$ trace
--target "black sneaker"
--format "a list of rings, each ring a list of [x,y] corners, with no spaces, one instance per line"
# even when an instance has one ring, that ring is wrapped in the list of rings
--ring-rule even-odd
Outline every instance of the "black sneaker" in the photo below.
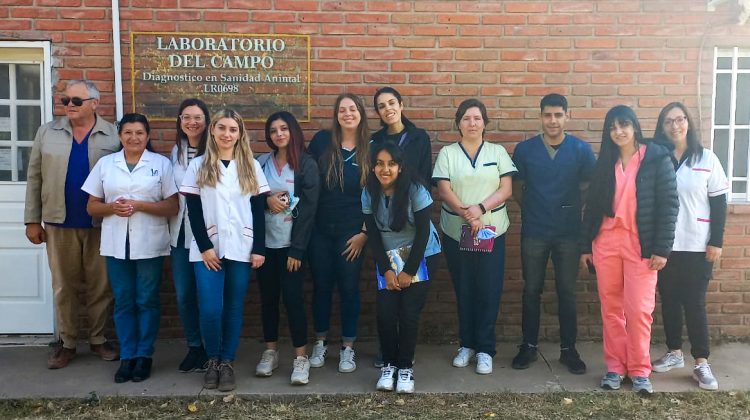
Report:
[[[527,369],[531,363],[537,360],[538,356],[537,351],[537,347],[527,344],[523,344],[519,346],[519,351],[512,361],[512,369]]]
[[[581,359],[579,354],[575,348],[569,348],[565,349],[561,349],[559,361],[568,368],[569,373],[580,375],[586,373],[586,365]]]
[[[135,363],[133,368],[132,379],[133,382],[140,382],[145,380],[149,378],[150,376],[152,365],[152,358],[144,357],[139,357],[135,359]]]
[[[200,372],[205,371],[208,357],[203,346],[196,347],[189,347],[188,352],[180,364],[178,368],[179,371],[184,373],[196,371]]]
[[[123,383],[129,381],[133,378],[133,370],[135,363],[135,359],[123,359],[117,372],[115,373],[114,380],[117,383]]]

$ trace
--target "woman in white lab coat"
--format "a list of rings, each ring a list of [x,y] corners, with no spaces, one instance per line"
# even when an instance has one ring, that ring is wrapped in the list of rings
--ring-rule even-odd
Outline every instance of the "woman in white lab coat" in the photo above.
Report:
[[[81,189],[90,194],[87,209],[91,217],[103,217],[100,252],[106,259],[108,276],[115,300],[114,321],[121,348],[121,365],[115,375],[115,382],[142,381],[150,376],[154,343],[159,329],[160,311],[159,290],[164,256],[169,255],[170,240],[168,218],[178,212],[177,192],[170,160],[149,150],[149,122],[143,114],[125,114],[117,127],[123,150],[98,160]]]

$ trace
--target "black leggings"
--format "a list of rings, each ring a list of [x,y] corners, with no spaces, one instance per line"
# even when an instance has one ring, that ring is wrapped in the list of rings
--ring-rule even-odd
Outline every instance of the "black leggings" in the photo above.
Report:
[[[287,313],[292,343],[295,348],[304,346],[307,342],[307,322],[304,307],[304,292],[303,288],[304,272],[304,265],[295,272],[288,272],[287,267],[288,248],[272,249],[266,247],[266,258],[264,263],[258,270],[258,275],[261,297],[262,322],[265,342],[278,342],[279,318],[279,301],[282,297]]]
[[[705,299],[708,283],[711,277],[713,264],[705,260],[705,252],[672,252],[665,267],[658,273],[658,289],[661,297],[662,307],[662,313],[667,346],[671,350],[682,349],[683,311],[693,358],[708,358],[710,353]]]

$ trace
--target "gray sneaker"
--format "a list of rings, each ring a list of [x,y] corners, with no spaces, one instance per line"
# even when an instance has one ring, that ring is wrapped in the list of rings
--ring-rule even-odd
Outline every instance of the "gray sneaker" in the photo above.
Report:
[[[680,351],[679,355],[676,351],[669,351],[664,355],[660,358],[652,362],[652,372],[662,373],[667,372],[675,368],[684,368],[684,356]]]
[[[609,390],[616,390],[620,389],[623,378],[623,376],[614,372],[607,372],[602,379],[600,384],[601,388]]]
[[[631,382],[632,380],[633,388],[632,386],[633,391],[641,395],[647,396],[653,394],[653,388],[649,378],[647,377],[631,377]]]
[[[299,356],[294,359],[293,364],[293,370],[291,376],[291,385],[304,385],[308,384],[309,380],[309,376],[310,364],[309,359],[305,356]]]
[[[718,383],[714,376],[708,363],[700,363],[702,364],[695,365],[693,371],[693,378],[697,381],[700,388],[706,390],[718,390]]]
[[[274,370],[278,368],[279,358],[277,350],[271,349],[267,349],[263,351],[261,359],[256,367],[256,376],[265,377],[271,376]]]

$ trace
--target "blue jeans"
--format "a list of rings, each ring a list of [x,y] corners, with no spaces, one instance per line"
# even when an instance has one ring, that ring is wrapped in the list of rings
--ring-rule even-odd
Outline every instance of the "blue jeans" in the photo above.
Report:
[[[521,239],[521,247],[522,267],[524,282],[522,305],[522,322],[523,340],[525,344],[537,345],[539,332],[541,297],[543,291],[548,262],[550,255],[554,266],[556,291],[558,298],[558,315],[560,330],[561,348],[575,347],[577,332],[576,287],[580,254],[580,247],[577,240],[563,239],[550,239],[526,237]]]
[[[330,326],[331,308],[334,285],[338,288],[340,299],[342,333],[341,338],[343,342],[355,341],[357,334],[357,327],[360,309],[359,283],[363,257],[361,253],[358,258],[350,262],[341,254],[346,248],[346,242],[360,230],[348,231],[350,232],[332,234],[321,232],[318,228],[314,228],[309,246],[308,256],[313,276],[314,288],[313,311],[315,333],[317,337],[326,337]]]
[[[182,322],[187,345],[191,347],[197,347],[202,346],[201,332],[200,330],[197,291],[195,272],[192,265],[189,261],[189,249],[182,247],[171,247],[171,267],[176,295],[177,307],[180,318]]]
[[[160,302],[159,291],[164,257],[135,260],[106,257],[107,272],[114,297],[114,319],[116,331],[120,342],[120,353],[121,359],[132,359],[138,357],[152,357],[154,350],[154,342],[158,334],[160,318]]]
[[[505,249],[505,235],[496,238],[492,252],[488,253],[464,251],[459,251],[459,243],[446,235],[444,235],[443,249],[454,286],[458,308],[460,346],[468,348],[494,356],[496,352],[496,337],[495,330],[503,288]]]
[[[217,271],[208,270],[202,261],[193,263],[197,282],[200,324],[203,335],[207,355],[212,358],[233,361],[236,355],[243,319],[244,300],[248,287],[252,270],[250,263],[221,259],[221,270]]]

